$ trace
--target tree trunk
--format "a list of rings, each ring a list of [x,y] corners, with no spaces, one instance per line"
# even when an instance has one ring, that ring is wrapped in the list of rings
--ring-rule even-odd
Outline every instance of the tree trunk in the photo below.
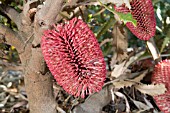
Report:
[[[64,0],[47,0],[45,1],[45,5],[41,6],[41,10],[38,6],[39,2],[38,0],[34,0],[30,1],[25,1],[22,13],[19,13],[14,9],[10,7],[6,6],[4,6],[0,4],[0,11],[7,15],[10,19],[14,21],[18,28],[17,32],[1,24],[0,25],[0,37],[5,37],[5,42],[8,44],[15,46],[19,54],[23,68],[24,68],[24,76],[26,92],[28,97],[29,103],[30,113],[56,113],[56,104],[57,106],[53,93],[53,86],[52,77],[49,71],[49,70],[46,69],[46,65],[44,60],[43,57],[40,46],[41,36],[43,35],[43,31],[49,28],[52,24],[56,22],[56,19],[61,8]],[[10,39],[13,38],[12,40]]]
[[[31,72],[31,70],[30,70],[25,77],[25,82],[26,90],[28,97],[29,103],[29,107],[31,111],[31,113],[56,113],[55,107],[56,105],[55,100],[53,96],[52,87],[52,83],[50,75],[48,74],[44,76],[45,75],[34,73],[36,72]],[[32,77],[34,78],[29,78]]]
[[[41,49],[39,48],[32,48],[31,53],[32,54],[28,61],[29,62],[24,62],[26,63],[25,68],[25,72],[24,70],[25,76],[24,78],[25,82],[25,86],[29,102],[29,106],[31,113],[56,113],[56,108],[55,110],[56,104],[55,99],[53,95],[53,86],[52,77],[49,72],[46,72],[45,76],[44,74],[43,76],[42,69],[40,69],[45,67],[44,64],[45,64],[42,56]]]

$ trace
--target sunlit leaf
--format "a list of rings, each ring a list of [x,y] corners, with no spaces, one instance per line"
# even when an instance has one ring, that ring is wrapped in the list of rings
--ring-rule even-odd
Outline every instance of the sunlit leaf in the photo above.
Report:
[[[108,6],[102,3],[101,0],[98,0],[102,6],[103,6],[108,10],[114,14],[115,14],[119,17],[120,21],[122,21],[125,25],[127,22],[131,22],[135,27],[137,24],[137,22],[133,17],[131,13],[127,13],[127,14],[116,12],[113,7]]]
[[[166,89],[164,84],[158,84],[154,85],[154,84],[149,85],[144,84],[140,85],[137,85],[134,87],[142,93],[147,94],[152,96],[161,95],[159,94],[164,94],[166,90]]]

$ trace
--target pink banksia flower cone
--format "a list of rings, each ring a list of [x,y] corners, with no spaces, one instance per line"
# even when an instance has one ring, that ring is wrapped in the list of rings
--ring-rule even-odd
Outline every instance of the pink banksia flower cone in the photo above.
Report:
[[[152,76],[152,82],[155,84],[163,83],[167,89],[167,90],[164,94],[156,96],[154,96],[154,98],[156,102],[156,103],[162,112],[163,111],[165,113],[170,113],[170,60],[165,60],[161,62],[155,66],[154,72]]]
[[[114,7],[117,12],[126,13],[131,12],[131,13],[133,17],[133,18],[137,20],[137,26],[134,26],[133,23],[129,22],[126,23],[126,25],[133,34],[138,38],[142,40],[148,40],[155,35],[156,27],[156,20],[154,14],[154,9],[152,4],[152,0],[131,0],[130,5],[131,5],[131,9],[128,9],[123,3],[123,5],[118,7],[116,6]]]
[[[42,38],[41,45],[43,55],[49,69],[59,85],[63,87],[64,90],[70,94],[76,96],[74,97],[80,96],[83,98],[87,95],[97,92],[101,90],[105,80],[106,74],[106,66],[103,55],[97,40],[94,34],[90,29],[87,24],[82,21],[81,19],[73,18],[72,20],[68,21],[66,21],[63,25],[63,23],[56,26],[51,30],[46,30]]]

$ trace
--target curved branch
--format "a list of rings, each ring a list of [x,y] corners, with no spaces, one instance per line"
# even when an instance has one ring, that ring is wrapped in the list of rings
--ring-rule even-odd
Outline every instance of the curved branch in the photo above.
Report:
[[[24,45],[24,44],[21,38],[18,34],[18,33],[12,30],[6,26],[2,24],[0,24],[0,35],[5,38],[6,43],[15,47],[16,47],[17,50],[20,51],[23,49]]]
[[[44,20],[46,25],[49,25],[54,22],[60,11],[63,4],[64,0],[46,0],[45,5],[41,8],[42,9],[38,11],[40,12],[38,12],[36,17],[37,17],[42,20]]]
[[[60,11],[63,4],[64,0],[46,0],[44,7],[43,5],[42,8],[36,13],[35,17],[34,26],[35,27],[34,31],[35,37],[33,43],[34,46],[38,46],[36,45],[40,44],[40,42],[41,38],[40,38],[42,35],[44,30],[49,28],[50,26],[50,25],[54,24],[57,17]]]
[[[0,5],[0,11],[1,11],[5,14],[18,26],[20,25],[21,20],[20,19],[20,15],[19,17],[20,13],[18,12],[13,8],[8,6]]]

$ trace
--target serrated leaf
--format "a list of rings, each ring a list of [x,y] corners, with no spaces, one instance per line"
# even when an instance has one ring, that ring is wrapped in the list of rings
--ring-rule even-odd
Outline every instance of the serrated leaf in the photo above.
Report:
[[[131,22],[135,27],[137,24],[137,20],[134,19],[131,13],[127,13],[127,14],[116,12],[112,7],[106,6],[103,2],[102,4],[101,0],[98,0],[102,6],[103,6],[108,10],[114,14],[116,14],[123,23],[126,24],[127,22]]]
[[[145,71],[137,77],[133,79],[132,80],[136,82],[140,82],[146,75],[148,72],[148,70]]]
[[[125,65],[126,61],[123,62],[117,65],[114,65],[114,69],[111,73],[111,76],[117,78],[126,73],[130,72],[128,68],[127,70],[127,67]]]
[[[139,75],[139,76],[133,79],[129,80],[121,80],[113,82],[114,87],[118,89],[126,87],[132,87],[130,86],[135,85],[141,81],[145,76],[148,72],[148,70],[147,70],[143,72]]]
[[[131,81],[126,81],[123,80],[119,81],[113,82],[114,87],[118,89],[126,87],[130,87],[134,84],[136,83]]]
[[[166,90],[166,89],[164,84],[155,84],[157,85],[152,84],[150,85],[142,84],[140,85],[134,85],[136,86],[134,87],[142,93],[147,94],[152,96],[161,95],[159,94],[164,94]]]

